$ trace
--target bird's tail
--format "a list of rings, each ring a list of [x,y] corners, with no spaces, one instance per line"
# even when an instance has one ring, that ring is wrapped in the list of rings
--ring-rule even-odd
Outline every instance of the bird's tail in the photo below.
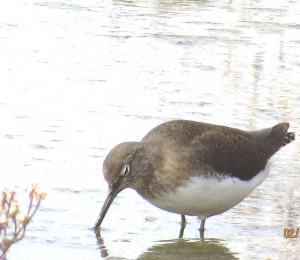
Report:
[[[277,152],[280,148],[286,145],[295,140],[295,133],[293,132],[287,132],[289,127],[289,123],[285,122],[276,125],[270,128],[264,129],[257,131],[253,131],[252,133],[255,137],[258,141],[259,140],[269,147],[270,150],[271,148],[272,154],[273,154]]]

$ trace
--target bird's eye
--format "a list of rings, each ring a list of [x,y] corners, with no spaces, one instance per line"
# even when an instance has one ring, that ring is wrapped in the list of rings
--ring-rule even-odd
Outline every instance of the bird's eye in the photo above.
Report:
[[[121,171],[120,174],[121,177],[127,176],[130,170],[130,168],[129,164],[128,164],[124,165],[124,166]]]

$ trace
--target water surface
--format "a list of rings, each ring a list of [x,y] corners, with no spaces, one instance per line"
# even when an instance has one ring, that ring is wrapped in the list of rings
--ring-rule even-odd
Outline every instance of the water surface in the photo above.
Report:
[[[207,220],[206,242],[199,241],[199,219],[189,216],[183,240],[178,240],[180,216],[155,208],[129,189],[118,196],[104,220],[100,240],[96,239],[92,229],[108,190],[101,172],[102,163],[109,150],[122,141],[138,141],[153,127],[168,120],[180,118],[207,122],[252,130],[271,126],[281,121],[290,121],[291,131],[300,132],[300,22],[300,7],[298,1],[171,1],[167,0],[125,1],[104,0],[100,1],[6,1],[0,4],[0,120],[0,156],[1,186],[17,190],[24,209],[27,199],[24,190],[30,182],[38,182],[50,192],[28,229],[26,238],[11,248],[8,259],[158,259],[208,259],[298,259],[300,252],[300,238],[283,238],[283,228],[300,228],[300,206],[299,141],[287,146],[274,156],[271,176],[242,203],[226,213]]]

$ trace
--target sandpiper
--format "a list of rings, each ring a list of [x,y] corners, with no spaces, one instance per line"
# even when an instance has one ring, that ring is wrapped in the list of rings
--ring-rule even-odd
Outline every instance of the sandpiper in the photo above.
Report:
[[[159,125],[153,129],[139,142],[126,142],[119,144],[110,151],[103,163],[103,173],[109,187],[108,194],[94,228],[99,228],[109,208],[117,194],[127,188],[131,188],[153,205],[170,212],[181,214],[182,229],[185,225],[185,215],[197,216],[201,219],[200,236],[203,237],[205,219],[224,212],[241,202],[247,195],[267,178],[270,167],[269,159],[281,148],[295,139],[295,133],[288,133],[289,123],[280,123],[270,128],[254,131],[245,131],[229,127],[185,120],[174,120]]]

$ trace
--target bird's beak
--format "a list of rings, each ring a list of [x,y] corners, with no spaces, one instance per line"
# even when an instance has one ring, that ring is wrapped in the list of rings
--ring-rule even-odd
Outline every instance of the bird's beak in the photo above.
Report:
[[[106,199],[103,205],[100,213],[94,228],[97,229],[99,228],[108,210],[114,199],[117,195],[119,193],[119,189],[118,188],[112,189],[110,188],[108,192],[107,198]]]

